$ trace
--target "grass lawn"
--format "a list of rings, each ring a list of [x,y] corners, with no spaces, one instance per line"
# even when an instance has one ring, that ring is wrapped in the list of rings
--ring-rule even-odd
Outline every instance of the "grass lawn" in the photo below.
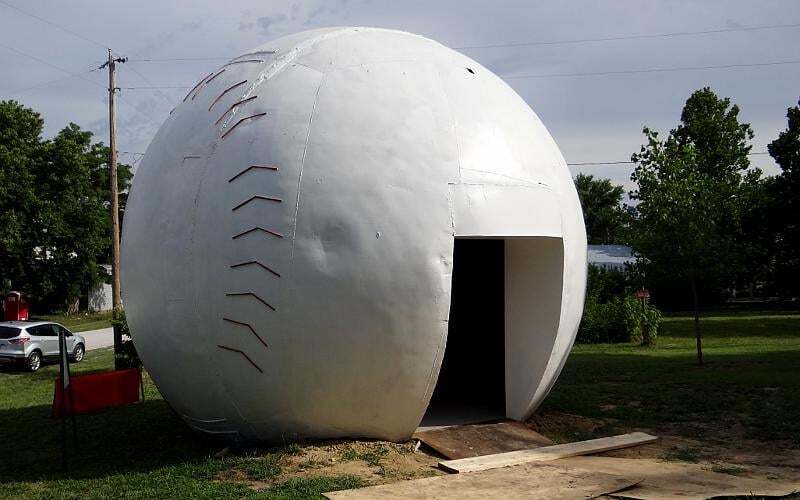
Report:
[[[59,422],[49,417],[57,365],[49,365],[32,374],[5,369],[0,373],[0,463],[4,472],[0,473],[0,498],[99,498],[122,497],[151,498],[207,498],[252,496],[277,499],[318,498],[320,492],[361,486],[360,479],[347,475],[294,479],[263,491],[254,491],[242,480],[267,481],[281,473],[280,460],[283,455],[293,453],[295,448],[259,450],[255,456],[248,454],[217,459],[211,457],[223,448],[225,444],[204,439],[194,434],[174,415],[150,380],[145,381],[145,403],[77,417],[79,434],[78,453],[71,452],[71,471],[64,474],[61,462],[61,428]],[[114,365],[111,348],[88,352],[84,362],[71,365],[75,374],[109,370]],[[238,481],[219,479],[229,475]]]
[[[241,451],[223,458],[212,458],[225,444],[206,440],[190,432],[165,404],[152,382],[147,378],[145,403],[78,418],[80,441],[68,474],[61,471],[60,424],[49,417],[56,366],[50,365],[33,374],[5,370],[0,372],[0,497],[23,498],[131,497],[154,498],[256,497],[261,498],[319,498],[319,492],[358,486],[370,482],[341,468],[339,473],[315,473],[316,463],[309,458],[302,474],[288,473],[288,464],[312,445]],[[619,428],[673,428],[688,435],[714,435],[714,431],[740,427],[749,439],[800,443],[800,315],[787,314],[721,315],[702,321],[707,366],[696,367],[691,318],[669,317],[656,348],[643,348],[627,345],[578,345],[574,349],[557,384],[543,405],[542,412],[562,412],[614,421]],[[337,461],[359,460],[380,471],[387,444],[377,443],[367,451],[356,452],[356,442],[339,442]],[[85,362],[73,365],[74,373],[111,369],[113,356],[109,349],[89,352]]]
[[[610,418],[627,427],[671,427],[685,436],[700,436],[722,434],[734,428],[742,430],[744,437],[767,440],[788,440],[800,444],[800,314],[795,313],[758,312],[749,316],[739,313],[710,314],[700,320],[706,365],[701,367],[696,364],[693,320],[686,316],[665,318],[657,347],[649,348],[627,345],[576,345],[557,383],[541,408],[597,418]]]
[[[112,311],[107,312],[85,313],[81,313],[69,315],[60,314],[42,315],[36,315],[30,319],[56,322],[61,324],[73,332],[80,332],[111,327]]]

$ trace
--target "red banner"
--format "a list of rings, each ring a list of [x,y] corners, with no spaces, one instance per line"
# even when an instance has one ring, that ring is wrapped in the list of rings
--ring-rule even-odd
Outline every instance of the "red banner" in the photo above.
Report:
[[[62,402],[64,395],[60,377],[55,380],[55,391],[52,412],[53,417],[91,412],[103,409],[136,403],[140,401],[140,390],[141,374],[137,368],[84,375],[71,376],[66,401]]]

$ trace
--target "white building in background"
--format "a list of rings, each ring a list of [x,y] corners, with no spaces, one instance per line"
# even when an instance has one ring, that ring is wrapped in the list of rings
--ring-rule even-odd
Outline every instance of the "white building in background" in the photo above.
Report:
[[[113,304],[112,285],[107,283],[101,282],[88,290],[88,302],[87,307],[88,311],[93,312],[108,311],[113,309]],[[111,265],[101,265],[105,270],[107,275],[111,276]]]
[[[588,245],[587,250],[587,260],[590,265],[594,265],[601,268],[611,270],[624,270],[626,265],[635,263],[635,258],[631,248],[623,245]]]
[[[472,420],[495,416],[524,419],[531,415],[554,384],[574,340],[583,305],[586,277],[586,237],[578,198],[567,165],[547,130],[531,109],[505,82],[471,59],[424,37],[386,29],[334,28],[299,33],[273,41],[237,57],[204,78],[175,109],[151,143],[133,181],[124,222],[122,257],[123,292],[130,329],[144,364],[168,402],[195,429],[236,439],[278,440],[297,438],[367,437],[397,440],[408,439],[422,420],[444,422],[453,415]]]

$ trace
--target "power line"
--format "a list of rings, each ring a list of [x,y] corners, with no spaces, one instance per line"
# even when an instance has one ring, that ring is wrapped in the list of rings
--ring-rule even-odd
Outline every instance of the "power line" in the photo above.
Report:
[[[132,66],[125,67],[132,71],[146,84],[152,87],[156,87],[153,83],[141,73]],[[173,101],[168,98],[163,92],[158,91],[157,93],[169,106],[173,105]]]
[[[594,166],[611,165],[634,164],[634,161],[592,161],[588,162],[583,162],[567,163],[568,166]],[[768,155],[770,152],[752,152],[747,154],[749,156],[764,155]]]
[[[778,65],[799,64],[800,60],[788,60],[786,61],[777,61],[758,63],[745,63],[721,65],[695,66],[658,68],[651,68],[635,70],[604,71],[600,72],[557,73],[534,75],[497,75],[506,80],[563,77],[600,76],[609,75],[650,73],[699,70],[726,69],[772,66]],[[148,90],[171,89],[185,89],[190,88],[189,84],[184,86],[156,86],[122,87],[126,90]]]
[[[724,28],[698,31],[675,32],[652,34],[639,34],[580,39],[560,40],[549,40],[479,45],[452,47],[457,50],[468,50],[523,47],[530,46],[553,45],[589,43],[611,41],[656,38],[666,38],[737,32],[759,31],[764,30],[793,28],[800,27],[800,23],[793,24],[782,24],[747,27]],[[182,58],[148,58],[130,59],[129,62],[162,62],[185,61],[205,61],[228,60],[233,57],[184,57]]]
[[[61,30],[78,38],[106,49],[111,50],[108,45],[98,42],[73,31],[63,26],[18,8],[2,0],[0,0],[0,4],[4,5],[21,13]],[[65,69],[55,65],[47,61],[4,44],[0,45],[12,51],[68,74],[67,78],[76,77],[95,85],[105,89],[105,86],[86,78],[80,74],[73,73]],[[55,80],[51,80],[12,92],[14,94],[30,90],[64,80],[65,78]],[[128,106],[135,112],[149,121],[153,118],[146,115],[137,108],[119,96],[121,101]],[[144,76],[131,68],[136,73],[147,83],[150,83]],[[89,73],[103,68],[104,66],[97,67],[96,66]]]
[[[0,0],[0,4],[17,11],[23,14],[38,20],[42,22],[57,28],[65,32],[85,41],[99,46],[103,48],[108,48],[108,46],[84,36],[65,27],[36,15],[23,10],[2,0]]]
[[[162,62],[185,61],[206,61],[229,60],[233,57],[187,57],[185,58],[149,58],[129,59],[128,63],[129,62]]]
[[[568,166],[580,166],[609,165],[630,164],[634,163],[631,161],[601,161],[597,162],[585,162],[571,163],[567,163]]]
[[[749,27],[726,28],[709,30],[677,32],[653,34],[623,35],[597,38],[545,41],[537,41],[510,43],[504,43],[456,47],[452,47],[457,50],[468,50],[521,47],[551,45],[574,44],[637,39],[664,38],[736,32],[757,31],[762,30],[792,28],[800,27],[800,23],[794,24],[768,25]]]
[[[750,63],[719,65],[654,68],[634,70],[604,71],[598,72],[560,73],[541,74],[537,75],[498,75],[507,80],[518,79],[532,79],[541,78],[564,77],[599,76],[625,74],[633,74],[699,70],[725,69],[772,66],[778,65],[799,64],[800,60],[788,60],[784,61],[777,61],[758,63]]]
[[[189,86],[141,86],[137,87],[121,87],[122,90],[150,90],[171,89],[186,89],[191,87]]]
[[[48,61],[22,51],[13,47],[0,43],[0,47],[1,46],[9,50],[18,54],[29,58],[65,73],[73,77],[79,78],[92,84],[100,87],[105,88],[104,86],[79,74],[53,64]]]
[[[25,87],[10,92],[6,95],[13,95],[25,93],[32,90],[50,85],[56,83],[64,81],[75,77],[78,75],[69,75],[61,78],[45,81],[40,83]],[[95,70],[91,70],[84,73],[87,74],[92,72]]]
[[[582,166],[605,165],[633,164],[635,162],[629,161],[598,161],[596,162],[585,162],[567,163],[568,166]],[[121,151],[117,151],[121,154],[129,154],[133,156],[142,156],[146,153],[141,152]],[[768,152],[752,152],[747,155],[749,156],[758,155],[768,155]]]

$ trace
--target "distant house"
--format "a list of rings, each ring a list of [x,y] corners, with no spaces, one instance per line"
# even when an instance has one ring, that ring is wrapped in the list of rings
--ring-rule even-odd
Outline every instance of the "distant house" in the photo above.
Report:
[[[112,285],[101,281],[100,283],[96,285],[88,290],[88,301],[87,308],[90,312],[107,311],[112,309]],[[111,265],[101,265],[101,267],[105,269],[107,275],[111,276]]]
[[[626,264],[633,264],[635,261],[631,248],[623,245],[588,245],[588,252],[587,259],[589,264],[597,266],[604,269],[613,270],[624,270]]]

